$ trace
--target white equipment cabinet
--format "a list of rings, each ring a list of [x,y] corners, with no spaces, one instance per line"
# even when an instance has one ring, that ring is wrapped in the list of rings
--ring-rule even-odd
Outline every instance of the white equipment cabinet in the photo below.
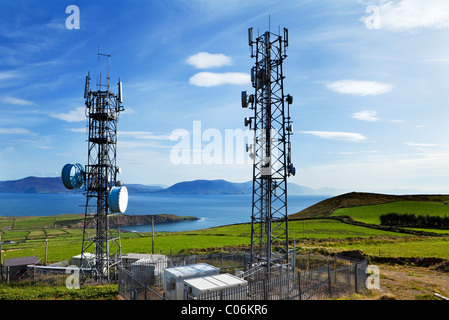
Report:
[[[246,300],[246,293],[247,281],[243,279],[230,274],[219,274],[217,275],[209,276],[184,280],[184,298],[187,299],[188,295],[190,299],[201,298],[201,294],[211,294],[210,298],[230,300]]]
[[[183,266],[168,268],[164,269],[164,283],[163,281],[165,295],[168,300],[184,300],[184,285],[183,280],[191,278],[208,276],[209,275],[219,275],[219,268],[210,265],[205,263]]]

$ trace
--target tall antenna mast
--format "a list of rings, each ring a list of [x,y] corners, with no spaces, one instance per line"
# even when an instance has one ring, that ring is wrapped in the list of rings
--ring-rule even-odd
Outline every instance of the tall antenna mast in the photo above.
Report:
[[[282,66],[283,60],[287,57],[286,52],[288,45],[288,30],[284,28],[284,36],[274,34],[269,31],[253,40],[253,30],[251,27],[248,32],[251,55],[256,61],[251,70],[251,79],[255,94],[249,94],[245,91],[242,92],[242,107],[254,110],[254,116],[245,119],[245,125],[254,131],[254,143],[246,148],[253,160],[253,192],[252,201],[250,266],[265,265],[268,277],[273,263],[288,263],[288,222],[287,199],[287,177],[295,174],[295,169],[291,161],[291,148],[290,137],[293,133],[292,123],[289,112],[292,96],[284,94],[283,82],[284,78]]]
[[[83,271],[84,281],[89,271],[100,282],[112,280],[116,267],[120,260],[121,256],[120,232],[118,222],[118,214],[126,211],[128,200],[128,191],[117,179],[117,174],[121,172],[116,163],[117,147],[117,126],[119,113],[123,111],[122,100],[122,84],[119,79],[117,94],[110,92],[109,86],[110,76],[110,55],[98,53],[98,56],[108,56],[108,85],[97,84],[98,91],[90,91],[90,71],[86,77],[84,96],[89,127],[88,136],[88,163],[85,169],[80,165],[66,165],[62,173],[63,183],[70,189],[80,189],[84,184],[86,198],[82,248],[81,253],[81,266]],[[101,87],[107,86],[106,91]]]
[[[99,47],[98,49],[98,57],[103,56],[109,57],[108,58],[108,69],[107,86],[107,91],[109,94],[110,77],[110,60],[111,56],[110,54],[106,54],[100,53]],[[100,85],[101,87],[101,82]]]

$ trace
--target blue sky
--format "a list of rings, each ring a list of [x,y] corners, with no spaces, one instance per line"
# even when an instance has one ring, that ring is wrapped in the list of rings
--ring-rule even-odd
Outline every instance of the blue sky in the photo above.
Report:
[[[224,135],[226,130],[246,129],[242,120],[252,114],[240,106],[240,91],[252,91],[248,76],[254,61],[250,56],[247,40],[248,27],[263,34],[270,27],[273,32],[285,27],[289,29],[288,56],[284,63],[285,91],[294,97],[291,113],[295,131],[292,141],[292,156],[298,174],[289,181],[314,188],[329,187],[350,191],[400,192],[405,189],[441,193],[449,193],[449,40],[449,0],[360,1],[355,0],[335,1],[191,0],[137,1],[18,1],[0,2],[0,180],[12,180],[30,176],[59,176],[64,163],[87,163],[86,123],[83,96],[85,75],[90,70],[94,84],[102,73],[103,82],[107,72],[106,59],[97,57],[98,50],[111,55],[111,87],[114,92],[118,77],[123,81],[124,108],[119,121],[118,163],[122,169],[121,180],[125,183],[160,184],[170,185],[180,181],[199,179],[224,179],[236,182],[252,180],[251,163],[204,163],[176,164],[169,158],[177,142],[170,139],[174,132],[193,133],[194,125],[200,123],[201,130]],[[80,12],[79,29],[68,29],[66,7],[75,4]],[[199,151],[211,146],[212,141],[204,136]],[[242,152],[231,147],[223,147],[223,152]]]

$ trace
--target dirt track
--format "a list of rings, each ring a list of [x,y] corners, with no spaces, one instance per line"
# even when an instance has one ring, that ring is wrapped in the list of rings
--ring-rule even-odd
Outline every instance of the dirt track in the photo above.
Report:
[[[361,299],[384,299],[407,300],[416,300],[439,299],[434,296],[434,292],[449,298],[449,273],[445,272],[440,272],[429,268],[408,266],[395,266],[378,264],[380,272],[380,290],[373,290]]]

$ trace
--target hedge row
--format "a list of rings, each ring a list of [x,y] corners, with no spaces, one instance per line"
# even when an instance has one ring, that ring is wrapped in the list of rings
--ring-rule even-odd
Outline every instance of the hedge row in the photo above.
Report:
[[[412,214],[407,214],[389,213],[380,216],[381,225],[390,226],[412,227],[421,228],[449,228],[449,217],[447,216],[441,217],[443,216],[418,215]]]

